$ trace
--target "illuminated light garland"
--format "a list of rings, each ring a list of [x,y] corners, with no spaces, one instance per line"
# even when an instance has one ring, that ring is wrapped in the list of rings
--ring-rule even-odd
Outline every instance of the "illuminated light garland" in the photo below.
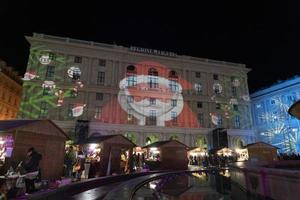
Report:
[[[59,90],[58,92],[55,92],[55,94],[58,98],[57,102],[57,106],[62,106],[62,105],[64,101],[64,94],[63,90]]]

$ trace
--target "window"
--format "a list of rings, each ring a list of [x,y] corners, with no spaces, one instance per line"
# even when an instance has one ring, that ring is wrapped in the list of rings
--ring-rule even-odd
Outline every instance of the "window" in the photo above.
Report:
[[[102,107],[98,106],[96,106],[95,109],[95,114],[94,118],[97,119],[101,119],[102,111]]]
[[[44,88],[43,91],[43,96],[46,96],[51,95],[51,91],[50,88]]]
[[[176,107],[177,105],[177,100],[175,99],[171,99],[171,105],[172,107]]]
[[[158,88],[159,84],[158,86],[158,78],[153,76],[149,76],[148,79],[149,88]]]
[[[98,65],[101,66],[106,66],[106,60],[103,59],[99,59],[98,61]]]
[[[234,111],[238,111],[238,105],[233,105],[233,109]]]
[[[148,72],[148,75],[153,76],[158,76],[158,73],[156,69],[152,68],[150,68]]]
[[[231,88],[232,96],[237,96],[237,88],[233,86]]]
[[[197,102],[197,108],[202,108],[202,102]]]
[[[169,87],[172,92],[178,92],[179,91],[179,87],[176,81],[174,80],[169,80]]]
[[[39,118],[46,118],[48,111],[48,106],[47,102],[41,102],[40,111]]]
[[[68,104],[68,114],[67,112],[68,116],[69,117],[73,117],[73,112],[74,104]]]
[[[48,65],[47,68],[46,74],[46,78],[53,78],[54,77],[55,67],[56,66]]]
[[[138,85],[137,84],[137,76],[136,75],[132,75],[132,76],[127,77],[127,87],[130,87]]]
[[[74,58],[74,62],[77,63],[82,63],[82,57],[79,56],[75,56]]]
[[[150,110],[149,117],[149,125],[156,125],[156,110]]]
[[[215,80],[219,80],[219,78],[217,74],[213,74],[213,79]]]
[[[240,117],[239,116],[235,116],[234,120],[234,124],[235,128],[240,128]]]
[[[198,122],[202,127],[204,123],[204,117],[203,113],[198,113],[197,117],[198,121]]]
[[[133,113],[132,115],[133,111],[134,110],[130,109],[127,111],[128,115],[127,119],[128,123],[132,124],[133,123],[134,123]]]
[[[97,79],[97,85],[104,85],[105,79],[105,72],[98,72]]]
[[[197,94],[201,94],[202,92],[202,85],[200,83],[196,83],[194,87],[195,87],[195,90]]]
[[[156,105],[156,99],[154,98],[150,98],[150,105]]]
[[[196,79],[197,78],[201,78],[201,73],[199,72],[195,72]]]
[[[218,127],[221,127],[223,123],[222,116],[220,114],[218,117]]]
[[[171,121],[175,123],[177,122],[177,113],[173,111],[171,113]]]
[[[217,95],[221,94],[222,90],[222,86],[219,84],[214,84],[213,87],[214,93]]]
[[[270,102],[272,105],[275,104],[275,100],[271,100]]]
[[[103,93],[96,93],[96,100],[101,101],[103,100]]]
[[[127,96],[127,102],[129,103],[133,103],[134,99],[134,97],[132,96]]]
[[[216,103],[216,109],[221,109],[221,104],[220,103]]]

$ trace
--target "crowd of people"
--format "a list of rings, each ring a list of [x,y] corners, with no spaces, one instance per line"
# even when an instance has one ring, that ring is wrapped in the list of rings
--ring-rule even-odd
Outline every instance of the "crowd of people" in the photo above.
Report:
[[[282,153],[278,154],[278,160],[300,160],[300,154],[291,153],[293,154],[291,154]]]
[[[85,156],[82,150],[79,147],[76,151],[73,146],[69,146],[66,151],[64,161],[64,175],[65,177],[69,177],[76,181],[79,181],[81,178],[82,173],[85,169]]]
[[[39,164],[42,159],[42,155],[36,151],[33,147],[28,149],[25,160],[22,161],[17,165],[12,161],[9,168],[4,176],[5,178],[0,179],[0,199],[10,199],[22,194],[28,194],[32,193],[36,191],[35,184],[36,183],[41,181],[41,172]],[[18,179],[10,179],[8,178],[13,175]]]
[[[237,161],[236,160],[236,158],[232,156],[225,156],[221,155],[221,156],[211,154],[213,155],[197,156],[189,156],[189,165],[193,165],[207,167],[211,166],[216,167],[224,167],[228,166],[229,163]]]

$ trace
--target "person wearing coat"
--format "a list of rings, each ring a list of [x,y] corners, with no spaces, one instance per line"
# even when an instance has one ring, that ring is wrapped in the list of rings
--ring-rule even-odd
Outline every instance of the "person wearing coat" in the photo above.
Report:
[[[25,170],[27,175],[25,179],[26,194],[27,193],[31,193],[35,191],[35,188],[34,183],[35,179],[40,177],[39,164],[42,158],[42,155],[35,151],[36,150],[32,147],[30,148],[29,148],[27,152],[27,156],[25,160],[22,164],[22,166]]]

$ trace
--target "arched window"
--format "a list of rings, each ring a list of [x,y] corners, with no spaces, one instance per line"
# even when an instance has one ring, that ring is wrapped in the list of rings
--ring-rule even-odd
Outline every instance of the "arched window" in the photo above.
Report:
[[[132,133],[125,133],[124,136],[134,143],[136,144],[137,140],[136,135]]]
[[[159,138],[157,135],[149,135],[146,139],[146,145],[156,142],[160,139]]]
[[[158,73],[156,69],[152,68],[151,67],[148,71],[149,78],[148,76],[148,82],[149,88],[153,89],[154,88],[158,88],[159,86],[158,79],[157,75],[158,77]]]
[[[154,76],[158,76],[158,73],[156,69],[154,68],[150,68],[148,71],[148,75]]]
[[[176,71],[173,70],[169,72],[169,78],[174,79],[178,79],[178,75]]]
[[[134,65],[131,65],[127,66],[127,75],[128,73],[132,74],[136,74],[136,67]]]
[[[197,147],[199,147],[204,149],[205,148],[206,150],[207,146],[207,142],[205,137],[203,136],[198,136],[197,138],[196,136],[195,145]]]
[[[241,138],[237,137],[235,140],[235,146],[236,148],[240,148],[240,149],[244,147],[244,145],[245,145],[243,140]]]
[[[127,78],[126,81],[127,79],[127,87],[132,87],[137,85],[136,67],[132,65],[128,65],[130,66],[127,66],[127,70],[126,74]]]
[[[178,135],[174,134],[175,135],[171,135],[169,139],[170,140],[178,140],[179,142],[179,138]]]

